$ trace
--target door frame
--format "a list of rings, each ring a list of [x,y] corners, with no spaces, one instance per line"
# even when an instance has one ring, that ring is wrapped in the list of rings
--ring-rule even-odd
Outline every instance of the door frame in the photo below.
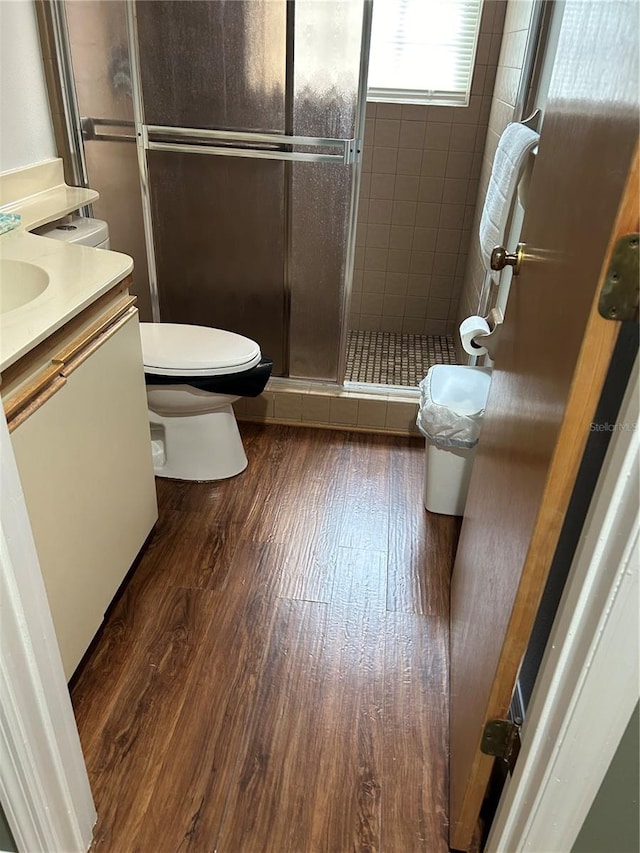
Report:
[[[0,465],[1,471],[0,510],[0,800],[19,851],[34,851],[81,853],[90,847],[96,814],[78,733],[26,506],[4,413],[0,405]]]
[[[640,433],[638,429],[638,362],[637,358],[575,556],[536,683],[522,735],[522,749],[513,775],[505,786],[487,844],[486,852],[543,850],[556,853],[572,849],[638,701],[638,616],[640,527],[638,473],[640,462]]]

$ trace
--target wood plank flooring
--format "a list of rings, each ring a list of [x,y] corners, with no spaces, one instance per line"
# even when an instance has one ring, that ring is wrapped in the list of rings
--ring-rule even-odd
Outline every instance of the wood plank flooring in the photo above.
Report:
[[[381,853],[447,852],[448,670],[448,614],[449,576],[459,529],[458,520],[424,513],[421,496],[424,447],[418,440],[278,426],[241,425],[250,468],[237,478],[212,485],[158,480],[160,519],[136,569],[107,618],[101,635],[73,683],[72,696],[98,813],[93,850],[114,853]]]

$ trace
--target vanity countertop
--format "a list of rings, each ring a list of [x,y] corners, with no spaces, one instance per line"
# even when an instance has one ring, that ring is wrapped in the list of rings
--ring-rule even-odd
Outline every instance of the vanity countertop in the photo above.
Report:
[[[128,275],[133,270],[133,260],[125,254],[60,241],[30,233],[26,230],[57,219],[72,211],[97,199],[99,193],[85,188],[70,187],[65,184],[61,159],[56,159],[0,175],[0,212],[19,213],[22,219],[18,228],[0,236],[0,276],[5,276],[6,285],[19,294],[23,285],[19,278],[19,262],[33,265],[49,277],[45,290],[25,304],[2,313],[2,281],[0,281],[0,371],[4,370],[60,328]],[[14,262],[6,265],[3,274],[2,261]]]
[[[22,261],[40,267],[49,277],[48,285],[42,294],[21,307],[0,314],[0,371],[4,370],[58,329],[132,272],[133,262],[129,256],[120,253],[71,244],[31,234],[21,229],[0,236],[0,260]]]

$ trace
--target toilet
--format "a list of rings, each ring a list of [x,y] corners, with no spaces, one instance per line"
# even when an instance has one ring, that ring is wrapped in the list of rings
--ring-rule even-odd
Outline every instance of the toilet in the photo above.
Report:
[[[262,355],[259,345],[253,340],[235,333],[209,327],[166,323],[141,323],[140,328],[155,472],[156,476],[185,480],[206,481],[225,479],[241,473],[248,465],[232,405],[239,397],[256,397],[264,390],[272,369],[272,361]]]
[[[272,371],[272,361],[261,353],[259,345],[251,339],[235,333],[209,327],[166,323],[141,323],[140,327],[155,475],[161,477],[197,481],[213,481],[235,476],[246,468],[247,461],[232,405],[239,397],[256,397],[263,391]],[[51,238],[105,249],[109,248],[108,226],[104,221],[69,215],[62,220],[34,229],[34,233]]]

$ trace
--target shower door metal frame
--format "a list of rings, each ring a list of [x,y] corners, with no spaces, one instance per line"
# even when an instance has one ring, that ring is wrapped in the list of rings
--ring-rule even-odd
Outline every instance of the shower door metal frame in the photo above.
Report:
[[[64,0],[52,0],[55,9],[56,43],[62,91],[72,93],[72,98],[65,97],[65,117],[70,136],[74,136],[72,150],[78,150],[83,174],[77,178],[86,185],[87,177],[83,143],[84,138],[113,141],[130,141],[135,138],[137,154],[153,322],[160,322],[161,318],[147,151],[152,150],[196,154],[298,162],[343,164],[353,167],[343,270],[341,317],[336,385],[343,386],[346,364],[347,325],[352,288],[355,253],[355,233],[362,166],[362,142],[364,129],[372,10],[372,0],[363,0],[361,48],[354,138],[301,137],[286,133],[252,133],[151,125],[145,123],[136,7],[135,0],[124,0],[126,15],[132,88],[133,124],[80,117],[75,98],[75,87],[64,5]],[[285,310],[284,314],[286,367],[289,371],[288,351],[290,287],[287,256],[285,257],[284,274]],[[289,233],[288,191],[285,187],[286,211],[285,231]],[[288,2],[287,30],[290,34],[293,5]],[[317,152],[296,151],[292,148],[301,146],[325,149]],[[289,57],[287,63],[287,80],[292,79]],[[332,384],[332,380],[305,380]],[[112,132],[100,132],[99,127],[109,128]],[[328,153],[326,149],[335,149],[335,153]]]

